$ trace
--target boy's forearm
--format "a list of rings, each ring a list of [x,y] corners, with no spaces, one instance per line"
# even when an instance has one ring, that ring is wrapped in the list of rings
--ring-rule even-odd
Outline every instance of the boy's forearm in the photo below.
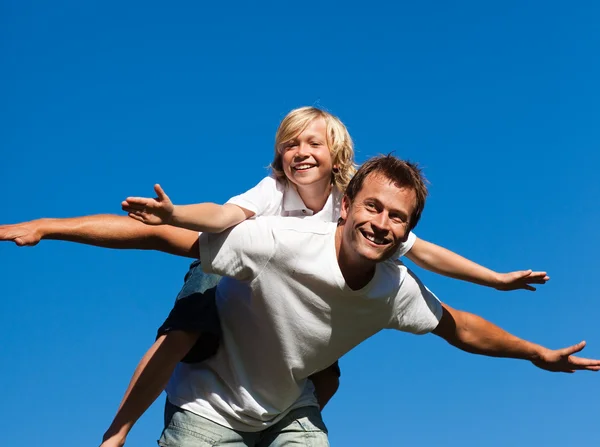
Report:
[[[467,259],[451,251],[439,246],[420,239],[417,239],[413,247],[407,255],[409,259],[422,268],[446,276],[490,287],[496,287],[499,283],[499,274],[496,272]]]
[[[175,205],[170,224],[177,227],[195,231],[204,232],[219,233],[245,220],[248,216],[247,212],[235,205],[228,204],[222,205],[211,203],[199,203],[201,204],[183,205]]]

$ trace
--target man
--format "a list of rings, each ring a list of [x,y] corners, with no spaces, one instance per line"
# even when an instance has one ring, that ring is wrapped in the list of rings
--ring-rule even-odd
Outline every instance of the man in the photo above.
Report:
[[[363,165],[350,184],[343,201],[339,225],[292,219],[264,218],[242,224],[227,233],[217,235],[203,234],[199,244],[196,234],[162,227],[120,232],[117,236],[90,236],[79,228],[60,238],[106,246],[113,244],[150,248],[191,257],[198,256],[198,244],[203,267],[206,271],[235,278],[239,281],[225,279],[218,285],[216,301],[222,322],[222,345],[216,356],[199,366],[179,365],[169,385],[166,425],[161,442],[165,445],[185,445],[201,438],[215,445],[283,445],[294,442],[304,446],[308,436],[313,445],[328,445],[325,429],[307,376],[332,363],[362,341],[382,329],[391,328],[414,333],[433,332],[460,349],[485,355],[526,359],[543,369],[568,372],[581,369],[596,371],[600,369],[600,361],[577,358],[570,355],[584,348],[584,343],[560,350],[551,350],[517,338],[480,318],[442,304],[400,263],[389,258],[417,223],[425,203],[426,190],[419,172],[414,166],[389,156],[371,160]],[[13,233],[12,238],[19,243],[35,242],[35,236]]]

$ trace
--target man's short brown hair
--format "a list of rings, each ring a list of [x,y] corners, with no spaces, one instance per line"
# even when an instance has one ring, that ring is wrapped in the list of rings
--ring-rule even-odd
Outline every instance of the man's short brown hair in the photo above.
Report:
[[[401,160],[393,155],[389,154],[371,158],[360,167],[349,183],[345,193],[351,203],[361,189],[366,178],[371,174],[383,176],[399,188],[406,188],[413,189],[416,194],[416,205],[415,209],[409,218],[408,228],[410,230],[414,229],[419,221],[424,208],[428,192],[425,179],[419,167],[415,164],[408,161]]]

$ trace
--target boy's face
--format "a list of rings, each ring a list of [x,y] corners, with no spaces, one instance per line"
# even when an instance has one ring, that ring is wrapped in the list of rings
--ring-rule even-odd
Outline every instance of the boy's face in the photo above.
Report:
[[[299,190],[309,186],[313,187],[321,185],[324,191],[328,188],[331,182],[332,172],[332,158],[327,144],[326,123],[323,118],[317,118],[308,125],[305,130],[295,137],[283,144],[282,153],[282,164],[283,170],[286,176]]]

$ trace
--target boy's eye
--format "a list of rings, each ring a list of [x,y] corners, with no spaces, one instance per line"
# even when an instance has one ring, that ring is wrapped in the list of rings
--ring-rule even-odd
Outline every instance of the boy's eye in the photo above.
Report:
[[[321,146],[321,143],[317,142],[311,142],[310,144],[311,146],[316,147]]]

